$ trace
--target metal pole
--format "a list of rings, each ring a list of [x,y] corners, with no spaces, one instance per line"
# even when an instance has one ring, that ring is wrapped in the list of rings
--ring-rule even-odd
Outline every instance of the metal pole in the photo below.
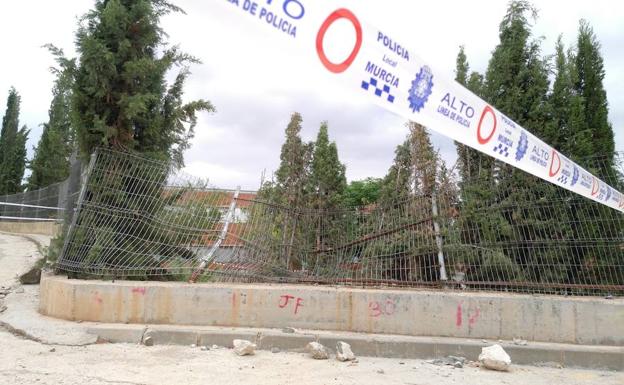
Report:
[[[448,280],[445,264],[443,250],[443,244],[442,237],[440,231],[440,227],[438,221],[438,210],[437,197],[435,191],[432,194],[432,203],[433,221],[436,240],[436,244],[438,249],[438,260],[440,267],[440,280],[444,281]]]
[[[206,267],[210,263],[221,244],[226,238],[229,225],[235,218],[235,212],[237,200],[239,196],[240,190],[240,186],[238,186],[236,191],[231,202],[227,213],[224,219],[224,224],[218,239],[213,245],[207,254],[201,258],[201,262],[197,270],[194,271],[189,280],[189,283],[195,283],[200,274],[203,272]]]

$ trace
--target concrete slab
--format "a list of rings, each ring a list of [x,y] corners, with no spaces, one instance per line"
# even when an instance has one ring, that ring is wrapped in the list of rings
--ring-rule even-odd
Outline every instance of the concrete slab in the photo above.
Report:
[[[156,344],[175,345],[214,345],[232,347],[233,339],[243,339],[256,341],[259,350],[270,350],[275,347],[283,351],[302,351],[308,342],[317,341],[334,351],[337,341],[348,342],[357,356],[414,359],[428,359],[444,357],[449,355],[462,356],[475,362],[482,348],[498,341],[484,341],[474,339],[419,337],[396,335],[369,334],[307,330],[299,330],[295,333],[285,333],[280,329],[205,327],[161,325],[129,325],[107,324],[88,326],[87,331],[97,336],[101,340],[119,343],[128,342],[135,343],[139,341],[146,327],[150,330]],[[530,343],[525,346],[514,345],[512,341],[500,343],[511,357],[514,364],[523,365],[541,365],[615,370],[624,371],[624,347],[606,347],[545,343]]]

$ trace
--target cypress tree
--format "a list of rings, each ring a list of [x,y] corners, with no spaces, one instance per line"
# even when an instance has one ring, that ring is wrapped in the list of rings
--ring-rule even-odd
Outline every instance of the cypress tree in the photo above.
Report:
[[[311,164],[310,184],[310,202],[315,214],[309,219],[313,222],[307,225],[308,231],[315,228],[314,241],[314,266],[315,270],[332,268],[328,262],[333,255],[329,250],[334,246],[339,245],[344,238],[342,222],[344,223],[339,210],[339,206],[342,201],[347,185],[345,173],[347,168],[340,162],[336,143],[329,140],[327,122],[322,122],[314,146]]]
[[[319,130],[316,141],[314,143],[314,149],[311,166],[311,173],[312,203],[314,208],[321,210],[330,210],[336,208],[341,200],[347,185],[345,176],[346,168],[344,164],[340,163],[336,143],[329,141],[327,122],[323,122]]]
[[[76,43],[79,56],[72,91],[72,117],[80,153],[84,159],[98,147],[139,153],[152,159],[170,162],[175,167],[183,166],[183,153],[189,146],[197,120],[197,113],[214,111],[212,104],[204,99],[183,103],[184,84],[189,74],[188,65],[200,62],[195,58],[166,43],[166,35],[160,26],[160,17],[173,12],[183,12],[180,8],[163,0],[97,0],[93,9],[83,17],[76,35]],[[169,202],[184,191],[166,195],[164,191],[171,168],[163,167],[157,168],[147,162],[131,162],[126,156],[103,151],[102,164],[97,164],[107,172],[92,173],[85,198],[92,204],[109,206],[110,210],[83,215],[73,237],[74,244],[79,244],[90,260],[108,268],[112,274],[122,274],[145,278],[144,267],[158,265],[158,255],[172,258],[188,258],[194,253],[178,243],[180,239],[171,239],[171,233],[160,224],[185,220],[166,208],[172,203],[184,206],[184,202]],[[195,212],[214,212],[214,207],[201,207],[207,203],[187,202]],[[181,68],[170,85],[166,78],[175,67]],[[140,213],[147,220],[137,221],[133,213]],[[198,220],[209,220],[203,214]],[[124,254],[136,256],[130,260]],[[145,244],[136,240],[147,240]]]
[[[75,60],[65,60],[62,51],[49,46],[61,66],[59,69],[53,68],[52,72],[57,76],[52,90],[53,98],[50,105],[48,122],[43,124],[43,132],[29,166],[32,172],[28,179],[28,187],[32,190],[44,187],[62,181],[68,177],[70,166],[70,157],[74,148],[74,134],[71,123],[71,91],[73,84],[73,74],[75,70]]]
[[[183,151],[188,148],[197,119],[195,114],[200,111],[214,111],[213,106],[206,100],[197,100],[184,104],[182,100],[184,83],[189,74],[187,65],[200,62],[195,58],[182,52],[176,47],[167,47],[165,40],[166,34],[159,25],[161,17],[172,12],[183,12],[179,7],[162,0],[97,0],[93,10],[86,14],[80,26],[76,37],[79,60],[73,92],[73,104],[76,120],[77,138],[83,155],[89,155],[98,145],[138,151],[160,159],[170,159],[180,166],[183,161]],[[165,77],[173,67],[182,67],[172,84],[168,86]]]
[[[559,106],[560,111],[569,111],[568,129],[571,140],[569,148],[570,156],[595,175],[613,186],[621,186],[621,182],[615,161],[615,145],[613,129],[608,119],[608,104],[606,92],[603,85],[605,73],[600,44],[591,26],[582,19],[579,26],[576,51],[568,55],[569,86],[571,96],[567,106]],[[577,240],[571,253],[574,262],[569,274],[571,280],[591,285],[596,284],[617,284],[617,277],[624,275],[624,269],[620,267],[621,251],[612,241],[621,237],[621,230],[624,226],[624,220],[621,216],[615,215],[610,208],[578,196],[573,196],[569,201],[570,206],[569,215],[572,221],[573,239]],[[597,273],[606,268],[613,269],[620,272],[612,275],[601,275]]]
[[[2,121],[2,128],[0,132],[0,194],[13,194],[23,191],[22,180],[24,176],[26,161],[26,144],[28,137],[29,131],[25,125],[20,130],[19,128],[20,97],[15,88],[11,88],[8,95],[6,111]]]
[[[280,251],[283,255],[286,268],[290,269],[300,267],[300,261],[294,253],[295,246],[299,250],[305,247],[301,244],[303,231],[299,209],[307,203],[310,172],[311,146],[303,142],[300,135],[302,127],[302,116],[296,112],[291,115],[290,121],[285,130],[285,141],[281,148],[280,159],[280,165],[275,174],[276,179],[274,183],[265,183],[259,191],[260,197],[283,207],[282,214],[276,218],[273,224],[277,242],[284,247]]]
[[[608,120],[608,103],[606,93],[603,84],[605,73],[600,43],[588,22],[581,20],[579,28],[575,61],[576,67],[576,75],[574,87],[578,95],[582,97],[582,107],[585,112],[584,117],[584,128],[592,134],[583,136],[591,143],[591,154],[586,155],[601,154],[605,160],[596,171],[598,177],[605,180],[613,180],[615,175],[614,167],[615,145],[613,129]],[[585,149],[590,146],[583,146]]]

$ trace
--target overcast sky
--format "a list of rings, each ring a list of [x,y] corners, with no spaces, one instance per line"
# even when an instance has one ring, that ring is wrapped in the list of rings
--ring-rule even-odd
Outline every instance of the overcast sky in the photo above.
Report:
[[[277,167],[285,128],[293,111],[302,112],[304,120],[302,134],[305,140],[314,140],[321,121],[328,120],[331,139],[337,142],[341,161],[346,164],[348,180],[383,176],[392,162],[395,146],[403,141],[407,132],[403,119],[348,94],[318,67],[272,43],[273,31],[243,22],[240,15],[219,3],[225,0],[174,0],[188,15],[169,15],[162,21],[171,43],[180,45],[183,50],[200,58],[204,63],[193,67],[186,89],[187,99],[202,98],[210,100],[218,109],[215,115],[201,115],[192,148],[186,153],[186,171],[194,175],[208,178],[216,187],[231,188],[239,185],[249,189],[257,188],[264,169],[268,178]],[[464,45],[472,69],[484,73],[491,52],[498,41],[498,27],[507,6],[507,1],[477,0],[467,1],[345,0],[340,2],[354,11],[360,19],[384,29],[388,34],[409,40],[410,50],[450,77],[454,76],[455,59],[459,45]],[[31,129],[29,154],[39,138],[42,122],[46,122],[53,79],[47,68],[54,62],[42,45],[51,42],[75,56],[74,39],[78,16],[84,14],[94,3],[89,0],[22,0],[0,2],[0,32],[3,54],[0,73],[0,115],[4,114],[8,89],[14,85],[22,97],[21,122]],[[610,104],[610,120],[616,133],[616,148],[624,151],[624,15],[624,3],[604,0],[585,1],[545,1],[534,1],[540,15],[534,26],[534,37],[544,36],[542,47],[545,54],[552,54],[557,36],[562,33],[567,47],[574,43],[579,19],[584,18],[590,22],[601,42],[606,72],[605,84]],[[433,135],[434,142],[449,161],[453,159],[454,149],[452,142],[438,135]]]

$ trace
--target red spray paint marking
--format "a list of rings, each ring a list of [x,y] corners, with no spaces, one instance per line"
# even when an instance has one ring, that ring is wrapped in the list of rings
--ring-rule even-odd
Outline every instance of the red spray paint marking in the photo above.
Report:
[[[462,325],[462,304],[461,302],[457,305],[456,318],[456,325],[457,327],[461,327]]]
[[[369,311],[370,309],[369,315],[372,317],[378,317],[382,315],[387,315],[389,316],[394,314],[396,310],[396,305],[393,299],[387,298],[384,304],[377,301],[373,301],[369,302]]]
[[[145,287],[137,287],[132,289],[132,293],[138,293],[142,295],[144,295],[146,291]]]
[[[475,324],[480,314],[480,309],[477,308],[472,316],[469,315],[469,325],[471,326]]]
[[[285,308],[289,303],[290,299],[296,300],[295,301],[294,310],[294,314],[297,314],[298,312],[299,307],[303,307],[303,299],[299,297],[295,297],[291,295],[282,295],[281,297],[280,295],[280,300],[277,305],[281,308]]]

